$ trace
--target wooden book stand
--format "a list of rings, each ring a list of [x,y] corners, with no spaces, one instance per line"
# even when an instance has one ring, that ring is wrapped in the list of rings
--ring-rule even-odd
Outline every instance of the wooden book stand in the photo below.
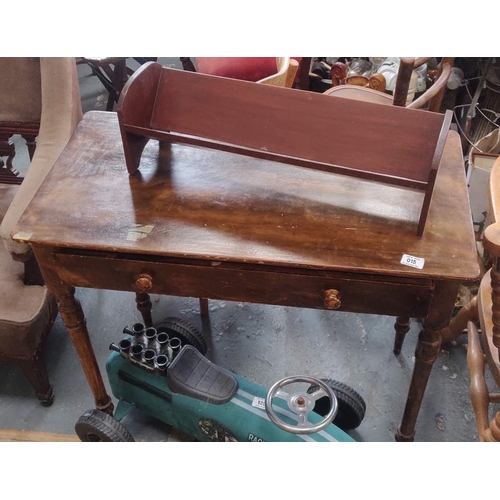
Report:
[[[212,148],[324,171],[343,174],[425,192],[417,233],[419,237],[423,233],[433,189],[452,115],[449,111],[443,114],[331,97],[320,94],[165,68],[157,63],[151,62],[144,65],[132,75],[125,86],[119,99],[117,111],[128,172],[132,174],[139,168],[142,152],[149,139],[184,143]]]

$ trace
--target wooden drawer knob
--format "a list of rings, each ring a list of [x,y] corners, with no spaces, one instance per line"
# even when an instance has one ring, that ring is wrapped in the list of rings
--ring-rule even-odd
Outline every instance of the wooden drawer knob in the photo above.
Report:
[[[136,286],[141,292],[146,293],[152,290],[153,284],[152,277],[146,274],[141,274],[135,283]]]
[[[338,290],[333,289],[329,289],[324,291],[324,303],[326,308],[329,309],[337,309],[341,306],[340,293]]]

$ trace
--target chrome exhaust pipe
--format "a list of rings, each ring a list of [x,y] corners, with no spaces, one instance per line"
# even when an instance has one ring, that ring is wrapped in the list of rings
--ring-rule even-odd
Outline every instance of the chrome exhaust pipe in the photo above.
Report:
[[[143,358],[146,364],[149,365],[153,365],[155,360],[156,355],[156,351],[153,349],[145,349],[143,353]]]
[[[119,351],[124,357],[128,358],[129,352],[132,344],[130,340],[126,339],[122,339],[118,344]]]
[[[181,346],[181,340],[178,338],[174,337],[174,338],[169,339],[167,346],[167,352],[169,361],[172,362],[173,360],[180,350]]]
[[[148,347],[154,347],[155,341],[157,336],[157,332],[156,328],[152,327],[150,327],[145,329],[144,335],[146,339],[146,343]]]
[[[126,339],[122,339],[118,344],[112,343],[110,344],[109,349],[113,351],[118,352],[124,356],[124,357],[128,358],[128,354],[130,350],[132,344],[130,340]]]
[[[109,350],[117,352],[120,352],[120,349],[117,344],[113,343],[112,342],[109,346]]]
[[[156,341],[158,352],[164,354],[166,351],[168,344],[169,340],[169,336],[167,333],[163,332],[158,332],[156,337]]]
[[[137,360],[141,360],[143,355],[144,349],[143,345],[141,344],[135,344],[131,347],[130,352],[133,358]]]
[[[128,326],[123,329],[123,333],[125,333],[131,335],[135,337],[138,337],[144,334],[145,330],[146,329],[144,324],[140,323],[135,323],[136,324],[133,324],[131,330]]]
[[[158,354],[155,359],[154,366],[157,371],[162,374],[164,373],[169,363],[168,358],[167,356],[163,354]]]

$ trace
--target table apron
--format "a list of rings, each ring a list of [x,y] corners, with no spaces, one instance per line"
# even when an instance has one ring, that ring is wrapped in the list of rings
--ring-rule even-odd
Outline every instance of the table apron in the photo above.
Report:
[[[325,304],[325,291],[337,289],[340,302],[339,311],[423,318],[427,315],[434,291],[433,281],[421,284],[385,281],[379,276],[375,279],[344,277],[340,273],[332,278],[332,273],[302,273],[288,269],[282,273],[278,267],[265,271],[213,266],[158,262],[56,253],[53,257],[55,270],[62,281],[70,286],[139,292],[135,282],[142,274],[151,277],[152,287],[146,292],[152,294],[191,297],[318,309],[332,309]]]

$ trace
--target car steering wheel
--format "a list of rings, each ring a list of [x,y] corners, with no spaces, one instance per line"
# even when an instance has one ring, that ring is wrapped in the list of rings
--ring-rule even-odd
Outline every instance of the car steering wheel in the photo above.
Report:
[[[266,397],[265,404],[266,413],[272,422],[281,429],[294,434],[309,434],[317,432],[324,429],[332,422],[338,411],[338,403],[336,395],[333,391],[325,382],[311,377],[303,376],[293,376],[282,379],[277,382],[270,388]],[[286,401],[291,411],[297,415],[298,422],[296,426],[287,424],[278,417],[272,407],[272,401],[275,396]],[[314,408],[316,400],[326,396],[330,399],[331,407],[327,415],[318,423],[313,425],[308,420],[308,415]],[[321,387],[309,395],[307,392],[300,392],[293,394],[289,394],[281,389],[291,383],[303,382]]]

